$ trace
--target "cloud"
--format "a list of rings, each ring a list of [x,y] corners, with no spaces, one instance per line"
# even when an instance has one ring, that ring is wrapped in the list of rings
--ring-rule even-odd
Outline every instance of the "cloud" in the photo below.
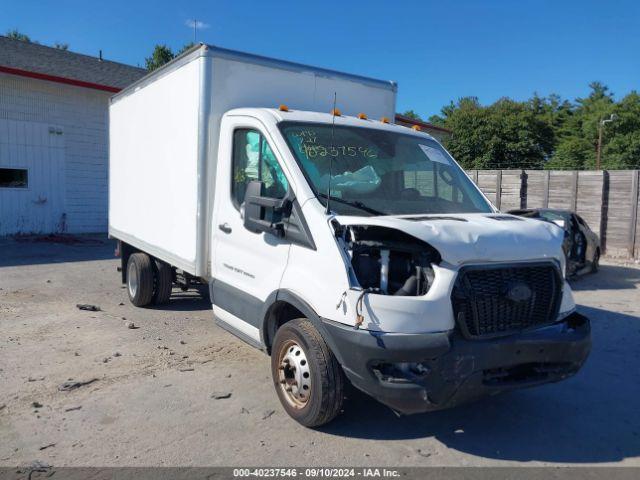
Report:
[[[199,30],[206,29],[210,27],[210,25],[204,22],[196,20],[190,19],[185,21],[185,25],[193,30],[194,28]]]

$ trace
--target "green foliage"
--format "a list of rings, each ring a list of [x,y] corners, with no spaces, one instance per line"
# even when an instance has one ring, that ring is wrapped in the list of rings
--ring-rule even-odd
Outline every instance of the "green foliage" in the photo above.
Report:
[[[164,44],[156,44],[150,57],[145,58],[145,63],[147,71],[152,71],[160,67],[186,51],[195,45],[192,41],[191,43],[186,44],[176,53],[173,52],[171,48]]]
[[[11,39],[22,41],[30,43],[31,41],[30,37],[27,35],[20,32],[16,29],[11,30],[7,31],[6,36],[7,37]]]
[[[525,102],[517,102],[504,97],[488,107],[481,106],[476,97],[466,97],[444,108],[442,120],[432,119],[452,130],[452,135],[445,139],[445,145],[459,162],[466,168],[492,169],[515,168],[541,168],[553,147],[553,127],[541,116],[536,114],[531,106]]]
[[[158,68],[172,60],[176,56],[169,47],[163,44],[164,45],[157,44],[154,49],[150,57],[145,58],[145,63],[147,71],[152,71]]]
[[[414,120],[422,121],[422,119],[419,114],[418,114],[413,110],[408,110],[401,114],[404,116],[410,118]]]
[[[453,134],[445,140],[445,145],[465,168],[527,168],[590,169],[595,168],[599,125],[602,119],[608,119],[613,113],[617,116],[615,121],[606,124],[603,128],[602,168],[616,169],[625,168],[640,168],[640,96],[635,90],[617,102],[607,87],[598,81],[589,84],[591,91],[587,97],[578,99],[573,103],[554,95],[543,97],[534,94],[532,98],[523,102],[517,102],[507,98],[503,98],[488,106],[482,106],[476,97],[465,97],[444,107],[439,115],[431,116],[429,122],[452,130]]]
[[[178,51],[179,52],[175,55],[177,56],[183,53],[193,47],[195,44],[194,42],[190,42],[186,44]]]
[[[23,33],[16,29],[6,31],[6,37],[15,40],[31,43],[39,44],[39,41],[34,41],[27,35]],[[63,50],[68,50],[69,46],[67,43],[55,42],[51,47]]]

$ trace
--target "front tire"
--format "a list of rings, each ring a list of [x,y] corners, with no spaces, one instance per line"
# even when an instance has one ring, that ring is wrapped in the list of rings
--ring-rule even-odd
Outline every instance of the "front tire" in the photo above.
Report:
[[[340,413],[344,399],[345,378],[342,370],[335,357],[316,328],[306,318],[300,318],[288,322],[277,330],[272,348],[271,357],[272,376],[278,396],[286,412],[294,419],[304,426],[315,427],[328,423]]]
[[[138,307],[143,307],[149,305],[152,301],[154,289],[154,272],[150,256],[145,253],[139,252],[130,255],[127,265],[127,289],[131,303]]]

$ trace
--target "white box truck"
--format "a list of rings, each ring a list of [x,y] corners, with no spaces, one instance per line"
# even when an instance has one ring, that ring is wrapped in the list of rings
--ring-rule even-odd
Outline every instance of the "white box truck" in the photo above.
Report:
[[[200,44],[113,97],[110,108],[109,235],[118,240],[122,277],[133,305],[140,306],[169,302],[173,286],[208,285],[215,320],[221,326],[270,355],[274,385],[285,411],[304,426],[317,426],[332,420],[340,412],[348,382],[404,415],[445,408],[479,397],[568,378],[579,370],[590,352],[590,323],[576,311],[571,291],[563,276],[562,230],[554,225],[499,213],[439,143],[420,130],[393,125],[397,84],[207,46]]]

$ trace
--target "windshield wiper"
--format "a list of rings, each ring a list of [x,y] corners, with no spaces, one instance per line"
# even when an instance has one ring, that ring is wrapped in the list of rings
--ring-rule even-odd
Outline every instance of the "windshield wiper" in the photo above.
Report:
[[[337,197],[332,195],[330,198],[332,202],[333,201],[355,207],[363,211],[365,211],[374,215],[387,215],[387,213],[380,211],[366,205],[359,201],[344,200],[344,199]],[[318,196],[327,199],[328,197],[325,193],[318,193]]]

